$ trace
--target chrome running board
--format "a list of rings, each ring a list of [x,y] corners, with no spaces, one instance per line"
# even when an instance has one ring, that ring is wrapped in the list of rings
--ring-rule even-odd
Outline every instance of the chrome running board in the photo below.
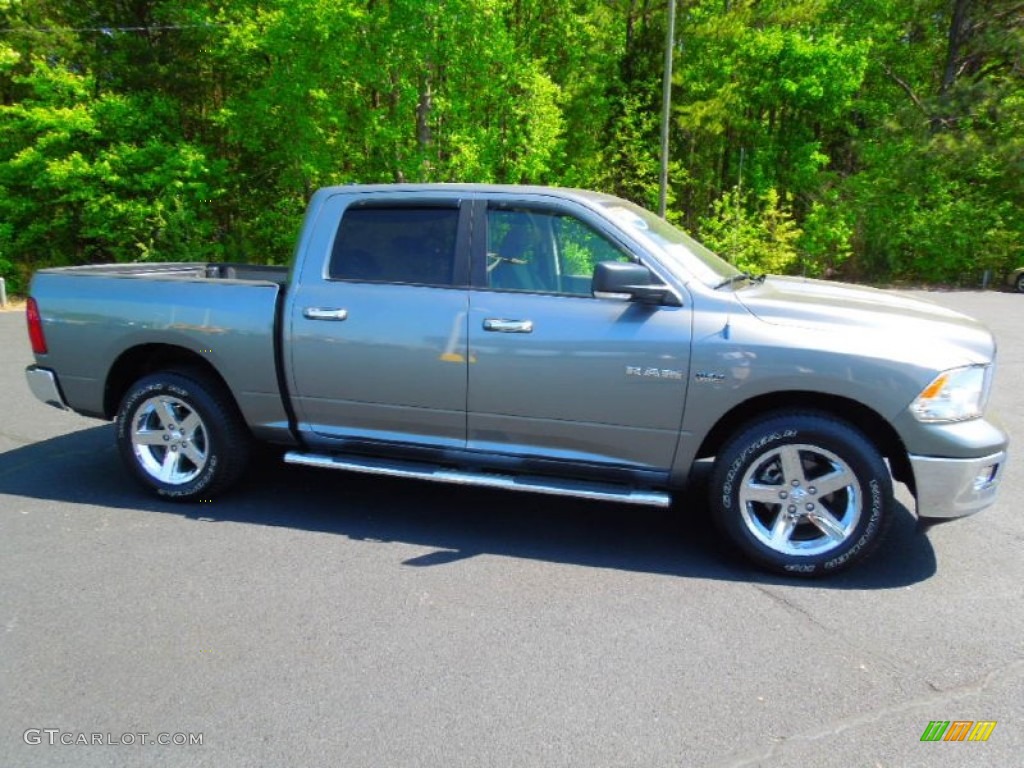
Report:
[[[663,507],[669,507],[672,497],[664,491],[638,490],[619,485],[533,476],[523,476],[449,469],[426,464],[358,457],[308,453],[289,451],[284,456],[285,463],[307,466],[411,479],[415,479],[508,490],[540,493],[586,499]]]

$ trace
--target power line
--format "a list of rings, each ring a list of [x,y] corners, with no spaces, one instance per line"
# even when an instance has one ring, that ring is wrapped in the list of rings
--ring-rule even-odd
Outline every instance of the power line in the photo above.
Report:
[[[166,31],[221,28],[239,26],[234,23],[205,23],[197,24],[118,26],[86,27],[58,27],[38,28],[32,27],[0,28],[0,34],[45,34],[68,33],[97,33],[112,36],[116,33]]]

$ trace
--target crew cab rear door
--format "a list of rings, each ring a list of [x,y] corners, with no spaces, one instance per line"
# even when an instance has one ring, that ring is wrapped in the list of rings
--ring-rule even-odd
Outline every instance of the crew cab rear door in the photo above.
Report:
[[[323,204],[294,295],[289,299],[285,356],[290,392],[301,432],[313,443],[345,441],[461,448],[465,447],[468,283],[468,214],[457,197],[425,193],[419,198],[370,193],[359,195],[339,195]]]
[[[678,440],[686,394],[691,334],[690,306],[658,306],[612,298],[595,298],[590,287],[595,263],[608,260],[639,260],[609,222],[582,206],[550,198],[496,197],[478,205],[473,231],[473,284],[469,313],[468,448],[522,457],[665,472],[671,465]]]

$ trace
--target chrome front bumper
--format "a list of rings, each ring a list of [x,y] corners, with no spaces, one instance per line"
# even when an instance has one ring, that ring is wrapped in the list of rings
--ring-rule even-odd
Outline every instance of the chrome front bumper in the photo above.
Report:
[[[37,399],[45,403],[61,409],[69,409],[60,390],[56,376],[53,371],[33,365],[26,368],[26,378],[30,389]]]
[[[959,459],[909,456],[915,477],[918,517],[922,519],[949,519],[970,515],[991,505],[994,501],[1005,466],[1007,455],[1004,450],[988,456],[974,459]]]

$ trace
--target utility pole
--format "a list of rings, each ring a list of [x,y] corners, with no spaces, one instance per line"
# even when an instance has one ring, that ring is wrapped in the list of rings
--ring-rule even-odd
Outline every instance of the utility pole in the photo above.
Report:
[[[668,20],[666,37],[663,88],[663,98],[661,128],[661,160],[659,195],[659,215],[664,219],[666,215],[669,156],[669,129],[670,123],[674,36],[676,0],[668,0]]]

